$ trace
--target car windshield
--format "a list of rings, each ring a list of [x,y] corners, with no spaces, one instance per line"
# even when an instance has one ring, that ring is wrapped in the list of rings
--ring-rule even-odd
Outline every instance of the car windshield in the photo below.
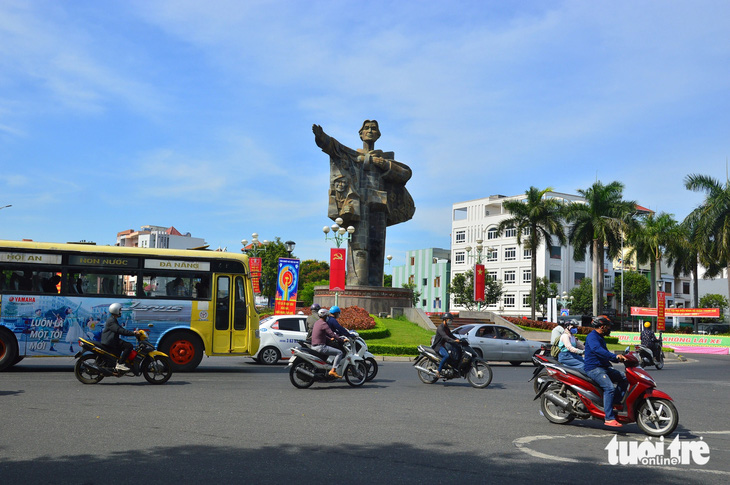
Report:
[[[452,332],[456,335],[462,335],[468,333],[471,328],[473,328],[473,325],[462,325]]]

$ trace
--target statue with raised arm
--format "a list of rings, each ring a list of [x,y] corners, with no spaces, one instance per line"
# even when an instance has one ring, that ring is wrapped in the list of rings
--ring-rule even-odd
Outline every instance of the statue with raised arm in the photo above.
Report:
[[[353,150],[324,133],[322,127],[315,124],[312,128],[317,146],[330,156],[330,183],[328,215],[331,219],[342,218],[344,227],[352,225],[356,229],[350,240],[347,260],[347,285],[358,286],[382,286],[385,251],[386,227],[412,219],[415,209],[414,202],[404,185],[413,175],[409,166],[394,160],[394,153],[374,149],[374,144],[381,134],[376,120],[365,120],[359,132],[364,145],[362,149]]]

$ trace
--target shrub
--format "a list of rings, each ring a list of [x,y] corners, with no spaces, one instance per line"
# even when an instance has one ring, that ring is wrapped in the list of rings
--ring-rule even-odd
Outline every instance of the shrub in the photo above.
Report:
[[[344,327],[349,330],[354,330],[358,331],[374,329],[376,326],[376,322],[365,309],[355,306],[341,308],[341,313],[338,322]],[[300,311],[306,315],[311,315],[311,308],[305,308]],[[375,337],[379,339],[384,337]]]

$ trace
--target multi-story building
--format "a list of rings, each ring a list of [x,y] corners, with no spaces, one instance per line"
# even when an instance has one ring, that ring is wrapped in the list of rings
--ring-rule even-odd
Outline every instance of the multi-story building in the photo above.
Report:
[[[508,229],[500,236],[497,232],[497,227],[501,221],[510,217],[510,213],[503,208],[504,201],[525,199],[525,194],[511,197],[499,195],[453,204],[452,209],[452,274],[463,273],[473,268],[479,258],[489,276],[502,282],[504,291],[501,300],[495,304],[488,305],[486,309],[497,310],[506,315],[518,316],[529,315],[532,277],[547,277],[551,283],[557,283],[559,293],[570,290],[592,274],[592,261],[587,247],[582,261],[574,261],[572,244],[561,246],[554,239],[552,248],[549,252],[543,242],[534,255],[526,248],[517,244],[516,228]],[[613,294],[614,273],[612,265],[605,260],[604,289],[607,297]],[[551,192],[545,195],[569,203],[585,201],[581,196]],[[537,259],[537,274],[532,276],[531,263],[533,257]],[[481,241],[482,253],[476,252],[477,242]]]
[[[414,290],[420,293],[419,302],[415,307],[423,310],[428,313],[434,313],[445,312],[449,310],[449,298],[448,287],[450,279],[450,259],[451,253],[448,249],[431,248],[427,249],[406,251],[406,265],[393,267],[393,287],[399,288],[408,283],[416,285]]]
[[[205,240],[201,238],[193,238],[189,232],[183,235],[174,226],[168,227],[147,225],[142,227],[138,232],[131,229],[119,232],[117,235],[117,246],[153,248],[184,249],[198,248],[206,245]]]

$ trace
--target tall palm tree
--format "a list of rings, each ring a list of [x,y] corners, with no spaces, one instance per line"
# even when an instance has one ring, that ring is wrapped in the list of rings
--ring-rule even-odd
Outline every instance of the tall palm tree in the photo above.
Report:
[[[692,174],[685,177],[685,187],[693,191],[706,193],[705,201],[688,216],[696,223],[695,239],[699,250],[700,262],[709,269],[708,273],[711,275],[719,273],[720,268],[726,269],[728,273],[728,289],[730,293],[730,181],[726,181],[724,185],[714,178],[703,175]]]
[[[695,233],[696,231],[696,222],[689,216],[680,224],[679,224],[670,239],[666,249],[666,254],[668,263],[673,265],[674,278],[678,278],[682,275],[692,275],[693,287],[692,296],[692,304],[694,308],[699,308],[699,302],[698,278],[699,268],[699,247]],[[697,318],[693,318],[693,323],[696,323]]]
[[[536,308],[537,262],[537,250],[544,241],[547,251],[552,248],[554,234],[560,245],[565,244],[566,239],[563,224],[563,216],[564,204],[553,198],[545,198],[546,194],[553,191],[552,187],[541,190],[535,187],[530,187],[525,193],[526,199],[505,201],[503,207],[510,213],[510,217],[500,222],[497,231],[501,235],[507,227],[515,227],[518,246],[522,246],[524,237],[524,247],[531,250],[531,318],[535,320]]]
[[[583,259],[587,247],[591,247],[593,297],[593,315],[600,315],[603,311],[604,277],[604,258],[607,246],[609,257],[616,257],[620,251],[622,234],[621,229],[614,220],[625,220],[636,210],[636,202],[623,200],[623,184],[617,181],[605,185],[598,180],[589,188],[585,190],[578,189],[578,193],[585,198],[585,203],[581,202],[572,203],[567,209],[567,220],[571,225],[568,237],[574,248],[574,260],[579,261]]]
[[[628,240],[632,248],[630,255],[635,254],[639,263],[643,264],[650,263],[651,304],[656,306],[656,282],[661,279],[661,260],[667,246],[676,230],[677,224],[672,215],[662,212],[658,214],[650,213],[641,218],[638,225],[629,235]]]

